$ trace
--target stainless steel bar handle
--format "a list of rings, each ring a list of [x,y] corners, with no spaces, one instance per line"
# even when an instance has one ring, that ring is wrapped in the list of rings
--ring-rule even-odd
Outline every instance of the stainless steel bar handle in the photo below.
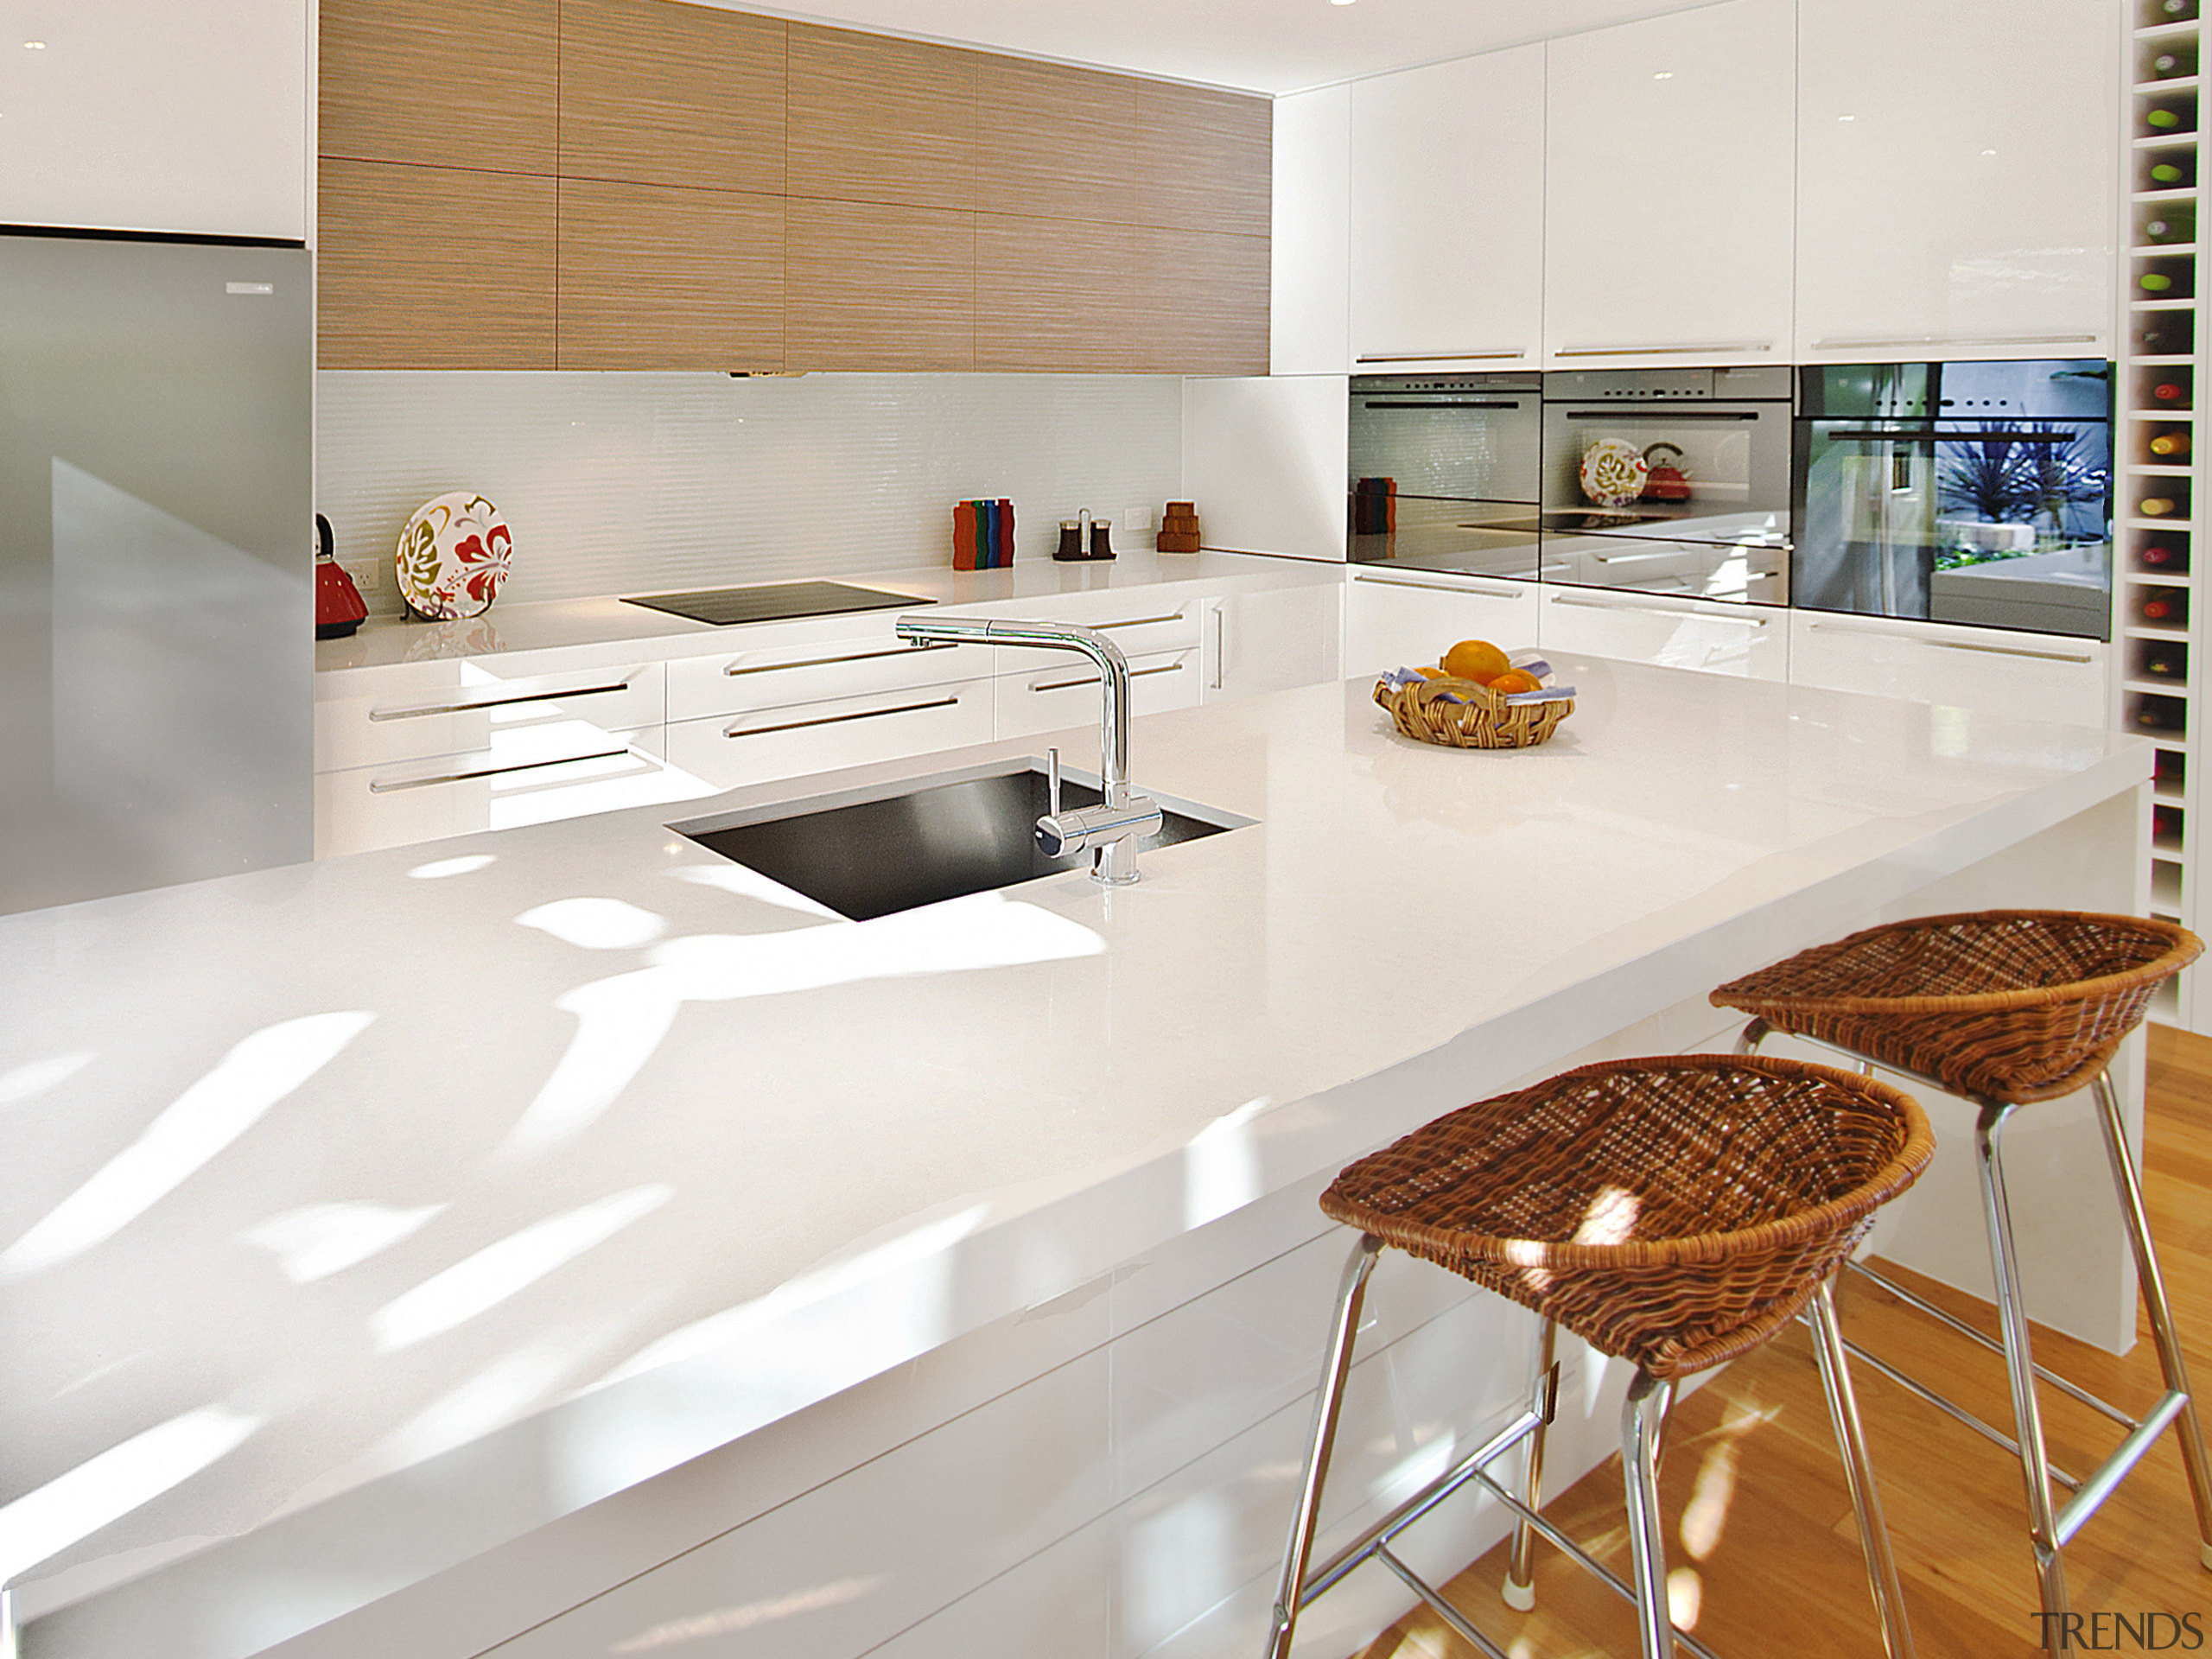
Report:
[[[372,794],[382,794],[434,785],[491,778],[579,762],[615,759],[632,753],[626,746],[614,749],[503,765],[461,767],[435,773],[390,775],[372,779],[368,786]],[[638,757],[653,766],[660,764],[645,756]]]
[[[2032,334],[1984,335],[1931,335],[1834,339],[1813,341],[1811,349],[1819,351],[1906,346],[2047,345],[2093,345],[2101,338],[2094,333],[2074,334]]]
[[[373,722],[424,716],[467,713],[539,702],[553,702],[628,690],[644,670],[634,668],[617,672],[606,671],[540,677],[495,683],[430,702],[372,708],[367,718]]]
[[[1357,582],[1506,599],[1516,599],[1534,592],[1534,588],[1491,587],[1474,582],[1425,582],[1389,575],[1374,575],[1355,573],[1351,579]]]
[[[1099,676],[1093,674],[1077,677],[1031,685],[1028,689],[1033,692],[1044,692],[1099,683]],[[1179,671],[1184,665],[1179,660],[1175,663],[1131,670],[1130,678]]]
[[[769,734],[957,705],[960,700],[957,696],[949,696],[928,701],[758,727],[732,726],[724,729],[723,737],[732,739]]]
[[[1769,618],[1757,616],[1734,616],[1718,614],[1685,606],[1671,606],[1645,602],[1629,603],[1560,594],[1550,601],[1555,606],[1688,617],[1723,623],[1763,628],[1769,625]]]
[[[1213,613],[1215,639],[1212,689],[1217,690],[1224,690],[1225,658],[1225,604],[1217,603]]]
[[[843,664],[875,659],[910,656],[912,647],[899,646],[889,649],[855,652],[817,658],[753,664],[732,664],[725,666],[723,672],[729,677]]]
[[[1096,624],[1095,630],[1102,632],[1123,628],[1164,624],[1183,620],[1187,612],[1179,609],[1174,613]]]
[[[1465,351],[1421,353],[1361,353],[1355,360],[1365,364],[1438,362],[1475,359],[1500,360],[1519,359],[1528,355],[1526,349],[1484,349]]]
[[[1573,346],[1559,348],[1553,355],[1560,358],[1673,354],[1677,355],[1764,352],[1773,351],[1776,343],[1771,339],[1762,340],[1713,341],[1683,344],[1654,344],[1599,346]]]
[[[1923,638],[1910,633],[1874,627],[1855,627],[1821,622],[1808,622],[1808,631],[1838,632],[1848,636],[1891,639],[1928,647],[2087,665],[2095,661],[2093,655],[1988,644]]]

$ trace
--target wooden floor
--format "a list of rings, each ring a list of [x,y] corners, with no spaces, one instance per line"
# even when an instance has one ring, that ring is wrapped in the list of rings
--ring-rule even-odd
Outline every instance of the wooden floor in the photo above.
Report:
[[[1808,1337],[1799,1328],[1726,1370],[1676,1410],[1661,1484],[1678,1617],[1722,1659],[1830,1659],[1881,1655],[1881,1645]],[[2036,1654],[2036,1590],[2016,1460],[1861,1365],[1853,1373],[1919,1651],[1926,1658]],[[2075,1612],[2194,1614],[2202,1643],[2160,1621],[2154,1643],[2139,1643],[2107,1619],[2101,1650],[2212,1650],[2212,1574],[2200,1567],[2196,1526],[2174,1436],[2169,1433],[2065,1552]],[[2152,1027],[2145,1178],[2152,1227],[2194,1382],[2212,1395],[2212,1039]],[[1637,1652],[1630,1607],[1555,1551],[1540,1549],[1535,1612],[1515,1614],[1498,1599],[1506,1553],[1502,1546],[1451,1582],[1446,1595],[1514,1659],[1589,1659]],[[1917,1375],[1952,1376],[1951,1395],[1996,1424],[2012,1421],[2000,1363],[1861,1281],[1840,1293],[1846,1334]],[[2128,1410],[2141,1410],[2162,1389],[2148,1329],[2126,1359],[2038,1329],[2037,1359]],[[1547,1513],[1628,1576],[1618,1457],[1547,1503]],[[2046,1389],[2045,1424],[2053,1461],[2078,1475],[2116,1445],[2117,1427]],[[1367,1649],[1365,1659],[1478,1659],[1426,1609]],[[1994,1313],[1972,1299],[1921,1283],[1933,1299],[1993,1333]]]

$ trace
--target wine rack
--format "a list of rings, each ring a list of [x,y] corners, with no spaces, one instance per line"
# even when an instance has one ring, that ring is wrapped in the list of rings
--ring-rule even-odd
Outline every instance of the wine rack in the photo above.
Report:
[[[2197,405],[2206,373],[2198,303],[2207,276],[2200,251],[2199,0],[2134,0],[2133,91],[2127,100],[2129,182],[2123,269],[2127,315],[2116,386],[2114,650],[2120,722],[2157,747],[2150,836],[2152,913],[2197,927],[2195,866],[2202,833],[2212,830],[2212,817],[2197,810],[2190,784],[2207,769],[2192,762],[2201,730],[2212,717],[2212,663],[2202,638],[2203,588],[2212,585],[2212,496],[2199,491]],[[2169,985],[2154,1015],[2194,1029],[2212,1030],[2212,1020],[2195,1017],[2196,983],[2212,992],[2212,969],[2198,969]]]

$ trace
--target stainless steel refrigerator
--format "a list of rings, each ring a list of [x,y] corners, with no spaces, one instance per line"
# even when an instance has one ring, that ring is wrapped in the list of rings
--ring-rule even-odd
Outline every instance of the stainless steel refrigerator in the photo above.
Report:
[[[313,550],[312,446],[313,300],[311,255],[297,247],[81,233],[0,232],[0,912],[19,911],[308,859],[312,855]]]

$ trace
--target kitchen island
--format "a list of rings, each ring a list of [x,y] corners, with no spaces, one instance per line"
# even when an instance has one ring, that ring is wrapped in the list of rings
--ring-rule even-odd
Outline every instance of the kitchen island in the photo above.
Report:
[[[1140,787],[1253,822],[1142,857],[1142,885],[1110,893],[1073,875],[862,923],[842,922],[667,830],[668,823],[1038,750],[1033,741],[0,919],[0,1319],[11,1359],[0,1382],[0,1558],[30,1658],[631,1654],[1216,1654],[1257,1644],[1343,1240],[1312,1201],[1342,1162],[1465,1100],[1598,1055],[1726,1046],[1707,988],[1808,944],[1890,916],[2004,905],[2141,909],[2150,749],[2105,732],[1592,659],[1556,664],[1581,700],[1557,739],[1536,751],[1471,754],[1408,743],[1353,682],[1141,720],[1131,767]],[[1378,1277],[1328,1522],[1351,1526],[1505,1412],[1525,1382],[1527,1318],[1419,1263]],[[2064,1103],[2021,1126],[2012,1157],[2037,1314],[2110,1346],[2133,1333],[2132,1284],[2116,1218],[2074,1210],[2070,1174],[2096,1141],[2087,1113]],[[1888,1254],[1971,1285],[1978,1227],[1953,1109],[1932,1102],[1946,1154],[1888,1225]],[[1575,1356],[1554,1449],[1562,1481],[1604,1455],[1624,1369]],[[1417,1567],[1449,1567],[1501,1530],[1471,1501],[1410,1552]],[[1338,1629],[1377,1630],[1400,1600],[1378,1585],[1324,1604]],[[1095,760],[1096,732],[1056,739],[1073,765]]]

